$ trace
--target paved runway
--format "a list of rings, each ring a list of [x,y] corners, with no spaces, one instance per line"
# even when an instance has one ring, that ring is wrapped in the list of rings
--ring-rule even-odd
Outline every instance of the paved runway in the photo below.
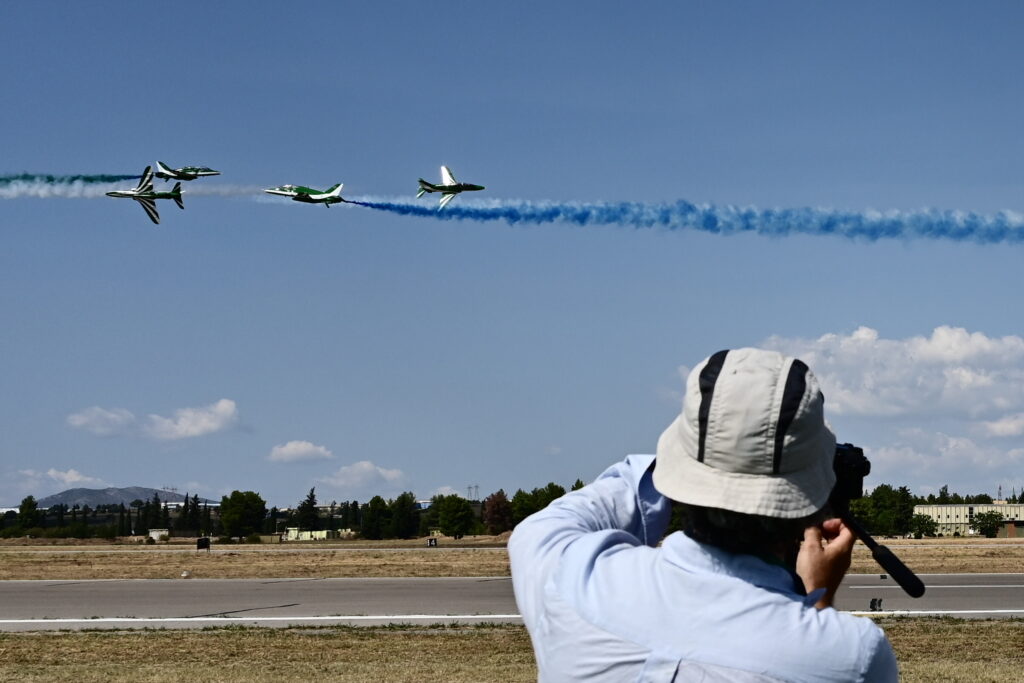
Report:
[[[391,623],[514,622],[520,621],[509,578],[395,578],[345,579],[221,579],[57,581],[0,581],[0,631],[19,631],[94,628],[190,628],[229,624],[272,626],[341,624],[372,625]],[[860,613],[957,616],[986,618],[1024,616],[1024,574],[921,575],[927,587],[925,596],[917,600],[907,597],[893,581],[876,575],[848,575],[837,601],[837,608]],[[880,610],[870,611],[872,600],[881,600]]]

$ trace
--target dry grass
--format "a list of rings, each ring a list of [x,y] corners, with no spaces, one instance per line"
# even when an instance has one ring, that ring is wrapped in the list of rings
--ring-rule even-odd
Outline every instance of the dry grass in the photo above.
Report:
[[[894,647],[905,682],[996,683],[1019,681],[1024,677],[1024,620],[962,620],[947,618],[884,618],[876,621],[884,628]]]
[[[69,544],[26,545],[25,539],[0,544],[0,580],[25,579],[45,579],[176,578],[186,569],[196,578],[240,578],[421,577],[509,576],[508,555],[501,549],[505,538],[477,537],[456,543],[450,539],[441,539],[439,548],[424,548],[424,540],[381,542],[352,541],[332,544],[214,546],[214,553],[194,553],[186,543],[153,546],[131,545]],[[920,540],[883,540],[912,569],[919,573],[1018,573],[1024,565],[1024,539],[932,539]],[[875,573],[881,571],[865,546],[857,544],[851,569],[852,573]]]
[[[880,539],[879,541],[894,551],[905,564],[917,573],[1020,573],[1024,564],[1024,539],[971,539],[951,538],[914,540],[900,539]],[[876,573],[880,571],[866,546],[857,543],[851,568],[852,573]]]
[[[536,674],[528,634],[521,626],[462,627],[423,628],[225,629],[202,631],[153,631],[15,634],[0,634],[0,681],[166,681],[170,680],[255,682],[328,680],[337,681],[526,681],[535,680]]]
[[[177,680],[214,681],[307,681],[316,678],[341,681],[484,681],[535,681],[536,671],[529,638],[523,626],[512,625],[383,628],[338,627],[281,629],[239,628],[186,631],[69,632],[62,633],[0,634],[0,681],[154,681]],[[896,650],[904,682],[939,681],[982,683],[1019,682],[1024,661],[1024,620],[880,619]]]
[[[456,550],[417,548],[398,552],[386,550],[339,550],[321,549],[297,551],[280,550],[254,551],[247,549],[181,553],[142,549],[120,552],[40,551],[5,549],[0,551],[0,580],[26,579],[71,580],[131,578],[133,579],[178,578],[185,569],[195,578],[226,579],[231,578],[425,577],[509,576],[507,552],[491,549],[468,549]]]

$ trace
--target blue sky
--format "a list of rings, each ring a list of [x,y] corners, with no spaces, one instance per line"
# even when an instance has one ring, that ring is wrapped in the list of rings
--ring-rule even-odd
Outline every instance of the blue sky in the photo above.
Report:
[[[224,175],[186,183],[185,212],[161,202],[162,223],[154,227],[134,203],[100,197],[0,197],[0,505],[77,486],[171,486],[215,498],[233,489],[255,489],[274,505],[295,505],[313,485],[322,501],[479,488],[480,494],[589,478],[628,452],[649,452],[679,409],[684,370],[720,348],[765,344],[803,357],[819,375],[838,437],[864,446],[875,467],[869,483],[905,484],[924,495],[945,484],[963,493],[1024,489],[1024,343],[1020,239],[985,245],[947,239],[859,239],[813,234],[773,237],[624,226],[441,221],[342,205],[326,209],[260,195],[259,189],[291,182],[323,188],[344,181],[346,196],[413,202],[417,177],[436,179],[441,163],[488,189],[451,207],[498,201],[693,203],[777,208],[1024,213],[1020,4],[864,3],[573,3],[304,3],[301,13],[258,2],[141,7],[131,3],[10,5],[4,9],[0,174],[136,173],[155,162],[211,165]]]

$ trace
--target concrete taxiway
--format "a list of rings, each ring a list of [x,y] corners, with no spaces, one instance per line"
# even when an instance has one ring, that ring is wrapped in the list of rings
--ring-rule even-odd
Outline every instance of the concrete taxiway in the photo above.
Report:
[[[283,626],[344,624],[520,622],[509,578],[218,579],[53,581],[0,581],[0,631],[22,631],[97,628],[198,628],[217,625]],[[1024,617],[1024,574],[987,574],[921,575],[927,587],[925,596],[916,600],[907,596],[891,579],[876,575],[848,575],[837,599],[837,609],[866,614],[942,615],[983,618]]]

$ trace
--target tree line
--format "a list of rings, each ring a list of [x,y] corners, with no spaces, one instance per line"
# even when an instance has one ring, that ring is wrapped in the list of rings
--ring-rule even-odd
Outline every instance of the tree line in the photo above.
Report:
[[[346,530],[370,540],[415,538],[437,533],[457,538],[467,535],[501,534],[512,530],[522,520],[566,493],[566,489],[553,482],[530,491],[518,489],[510,498],[502,488],[478,502],[455,495],[436,494],[424,508],[409,491],[387,500],[378,494],[365,503],[355,500],[319,505],[314,487],[293,510],[271,509],[256,491],[236,491],[222,498],[219,507],[200,502],[198,495],[186,496],[181,505],[173,509],[155,493],[151,500],[95,507],[58,505],[42,511],[33,496],[24,498],[17,512],[10,511],[0,521],[0,537],[34,536],[38,537],[103,538],[148,534],[151,529],[166,529],[174,536],[218,536],[253,539],[260,534],[278,534],[290,526],[306,530]],[[914,496],[906,486],[879,485],[862,498],[851,501],[851,513],[874,535],[935,535],[937,527],[929,516],[913,514],[915,504],[987,504],[993,501],[988,494],[960,495],[943,486],[937,495]],[[981,513],[978,532],[988,535],[1002,523]],[[584,487],[583,480],[577,479],[570,490]],[[1008,501],[1014,503],[1020,500],[1015,491]]]

